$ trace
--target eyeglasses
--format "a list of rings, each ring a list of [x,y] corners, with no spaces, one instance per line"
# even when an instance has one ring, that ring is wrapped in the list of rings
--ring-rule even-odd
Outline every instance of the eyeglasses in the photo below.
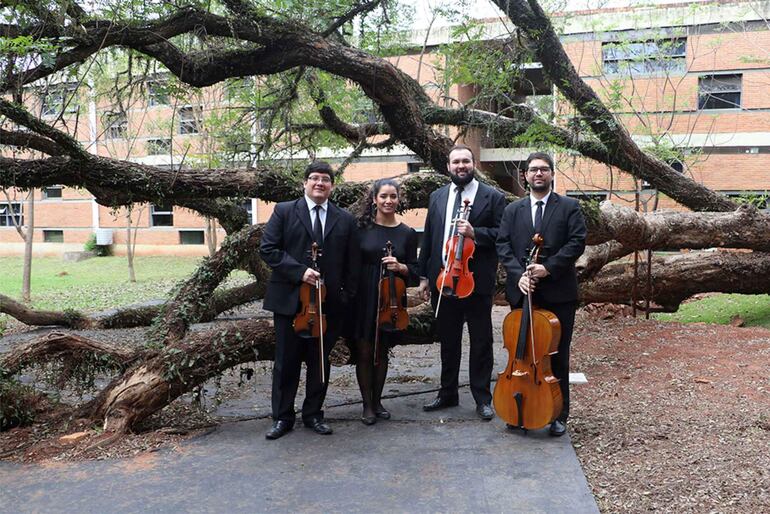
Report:
[[[531,167],[526,170],[530,173],[537,174],[535,173],[540,172],[544,174],[550,172],[552,168],[548,167]]]
[[[332,182],[330,177],[326,175],[310,175],[307,179],[308,181],[313,182],[320,182],[326,184],[328,184]]]

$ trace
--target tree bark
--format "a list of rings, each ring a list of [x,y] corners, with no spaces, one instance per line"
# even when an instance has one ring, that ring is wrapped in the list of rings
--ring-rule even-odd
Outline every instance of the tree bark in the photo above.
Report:
[[[762,252],[726,251],[691,252],[665,257],[654,257],[652,269],[652,294],[647,293],[647,270],[645,260],[638,264],[636,285],[640,301],[650,299],[656,311],[675,312],[683,300],[699,293],[715,292],[753,294],[770,294],[770,254]],[[580,303],[612,303],[631,305],[630,292],[634,284],[634,262],[616,262],[605,266],[593,279],[580,283]]]
[[[47,334],[25,344],[17,347],[4,356],[0,363],[0,369],[4,375],[11,376],[19,373],[25,368],[56,360],[68,360],[79,359],[88,354],[112,359],[116,365],[124,365],[137,357],[139,352],[119,346],[109,344],[86,338],[73,334],[56,331],[52,331]]]
[[[29,190],[24,215],[26,222],[26,228],[23,233],[24,245],[23,275],[22,292],[22,300],[28,304],[31,302],[31,283],[32,261],[32,255],[34,235],[34,207],[35,203],[34,196],[34,189]]]
[[[30,326],[56,326],[77,329],[113,329],[149,326],[152,322],[163,310],[164,304],[122,307],[92,314],[87,314],[71,311],[42,311],[32,309],[4,295],[0,295],[0,313],[7,314]],[[264,294],[264,282],[252,282],[252,283],[222,291],[215,291],[210,300],[202,309],[198,322],[212,321],[220,314],[248,302],[261,298]]]

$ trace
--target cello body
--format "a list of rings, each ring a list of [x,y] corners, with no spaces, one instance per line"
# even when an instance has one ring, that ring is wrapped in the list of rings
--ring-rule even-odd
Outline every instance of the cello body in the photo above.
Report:
[[[493,396],[493,403],[498,416],[509,425],[527,430],[543,428],[558,417],[563,407],[563,399],[558,379],[553,374],[550,357],[558,352],[558,347],[561,335],[561,325],[555,314],[548,310],[533,308],[530,294],[524,296],[522,308],[513,310],[504,318],[503,329],[504,346],[508,352],[508,360],[505,370],[499,373]],[[536,263],[544,240],[538,233],[532,239],[534,244],[526,264]]]
[[[528,430],[543,428],[557,418],[561,411],[563,402],[559,381],[553,375],[549,357],[557,352],[561,331],[560,323],[553,312],[542,309],[532,309],[532,331],[536,337],[532,345],[530,330],[525,325],[526,335],[524,341],[519,341],[522,328],[522,317],[529,318],[525,309],[514,309],[506,317],[503,324],[504,345],[510,355],[504,371],[499,373],[493,396],[494,407],[498,416],[510,425]],[[518,347],[523,342],[523,349]]]

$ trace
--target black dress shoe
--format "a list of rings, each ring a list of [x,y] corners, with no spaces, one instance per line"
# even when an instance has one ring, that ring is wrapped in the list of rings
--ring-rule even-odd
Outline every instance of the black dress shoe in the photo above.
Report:
[[[423,410],[428,412],[446,408],[451,407],[457,406],[459,402],[457,397],[450,398],[446,398],[439,396],[434,399],[434,400],[427,404],[423,405]]]
[[[375,411],[375,415],[376,417],[381,419],[388,420],[391,418],[391,413],[387,410],[385,408],[381,407],[380,409],[376,410]]]
[[[266,434],[266,439],[273,440],[277,439],[281,437],[289,432],[293,429],[293,422],[285,420],[274,420],[272,427]]]
[[[490,404],[478,404],[476,410],[477,415],[483,420],[488,421],[494,418],[494,412]]]
[[[549,430],[549,434],[556,437],[563,436],[566,432],[566,427],[565,423],[559,420],[556,420],[551,423]]]
[[[375,424],[377,420],[376,413],[366,408],[364,408],[361,418],[361,422],[365,425],[369,426]]]
[[[316,433],[322,435],[329,435],[333,433],[333,431],[322,419],[318,418],[309,421],[305,423],[305,427],[312,429]]]

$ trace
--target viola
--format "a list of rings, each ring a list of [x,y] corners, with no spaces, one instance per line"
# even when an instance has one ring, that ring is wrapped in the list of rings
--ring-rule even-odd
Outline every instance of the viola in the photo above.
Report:
[[[396,273],[381,265],[380,278],[378,286],[378,295],[377,322],[374,353],[375,365],[379,364],[379,341],[380,331],[392,332],[405,330],[410,322],[406,307],[406,285],[403,279],[396,276]],[[393,253],[393,245],[389,240],[383,250],[384,256],[391,257]]]
[[[469,262],[475,252],[475,244],[473,240],[457,233],[457,219],[467,220],[470,212],[470,201],[466,199],[456,215],[450,231],[450,236],[445,245],[445,251],[447,258],[446,265],[442,267],[436,280],[436,287],[440,294],[436,309],[435,317],[438,317],[441,297],[460,298],[466,298],[473,293],[475,286],[473,275],[469,268]]]
[[[326,295],[326,288],[322,279],[318,279],[315,284],[302,283],[299,291],[300,307],[299,311],[295,316],[293,324],[295,332],[300,337],[319,340],[319,347],[321,375],[321,381],[325,383],[324,348],[323,336],[326,329],[326,316],[322,313]],[[321,252],[317,243],[313,242],[310,251],[311,268],[320,272],[318,262]]]
[[[557,353],[561,332],[561,326],[555,314],[547,310],[533,307],[530,295],[524,295],[522,309],[514,309],[505,318],[503,324],[504,346],[508,352],[508,360],[505,370],[499,373],[493,396],[494,407],[498,416],[508,424],[525,430],[542,428],[555,420],[562,410],[563,402],[559,381],[553,374],[551,366],[551,356]],[[533,238],[533,246],[526,263],[536,263],[544,240],[538,233]]]

